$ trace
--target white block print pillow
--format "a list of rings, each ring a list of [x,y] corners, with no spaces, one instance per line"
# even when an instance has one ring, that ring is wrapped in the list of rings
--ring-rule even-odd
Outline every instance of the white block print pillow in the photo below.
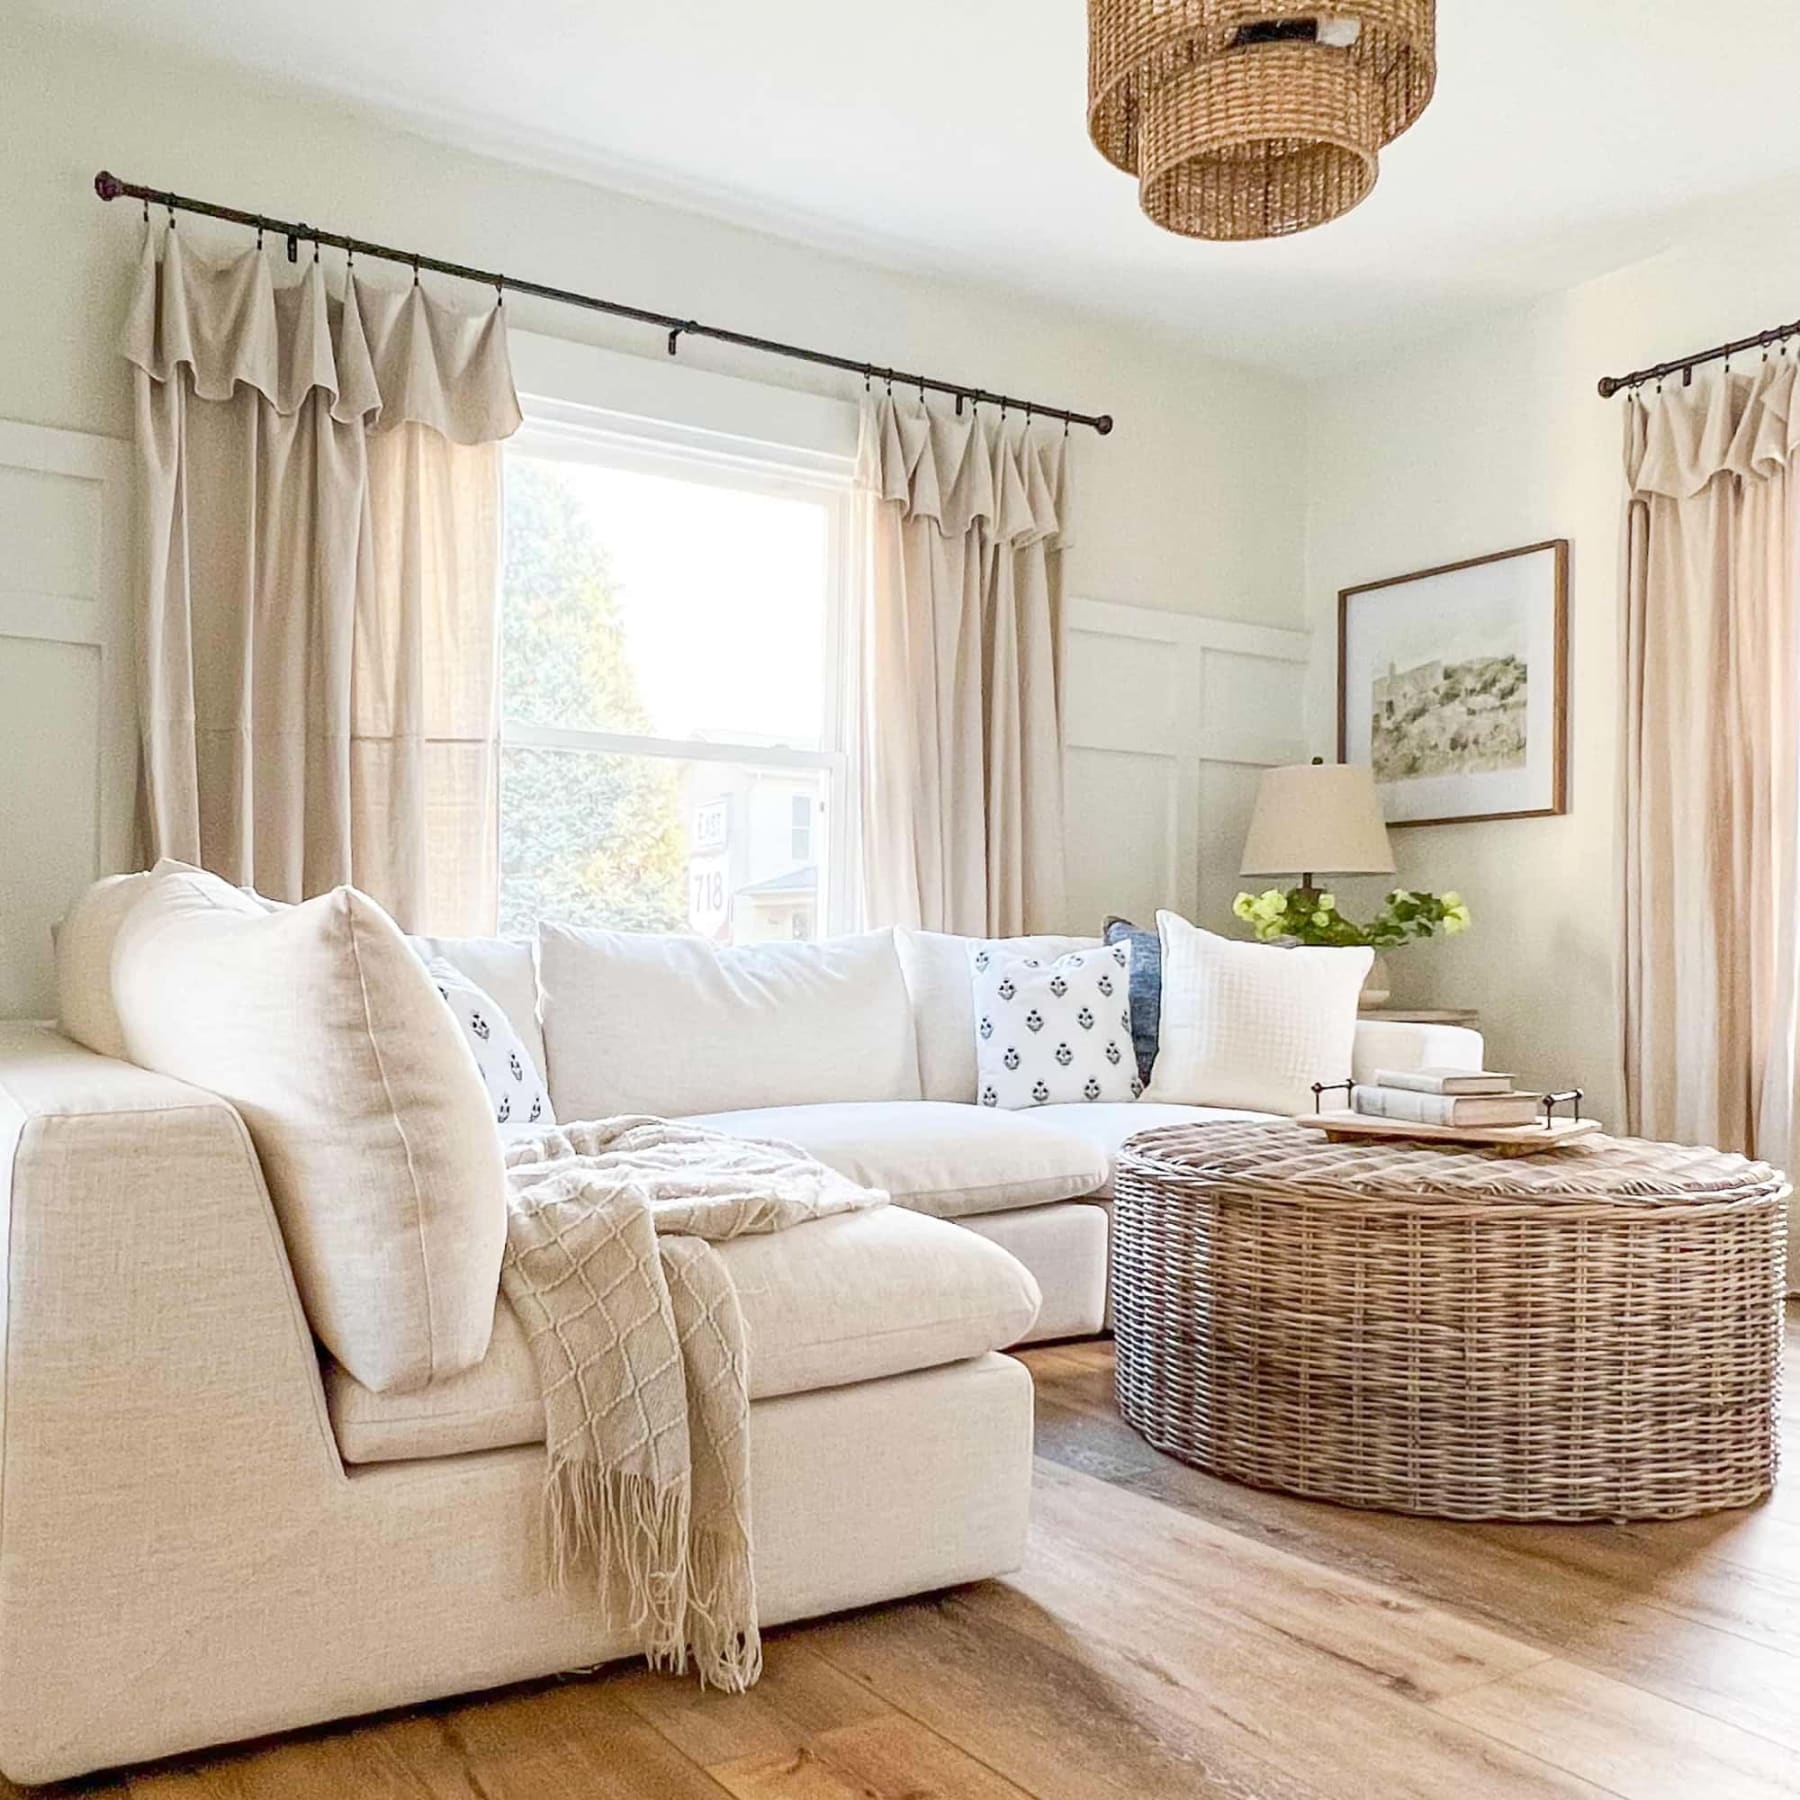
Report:
[[[545,1083],[524,1044],[501,1009],[484,990],[444,959],[428,960],[427,969],[464,1033],[492,1102],[496,1122],[503,1134],[556,1123]]]
[[[1135,1100],[1142,1090],[1132,1046],[1129,1010],[1129,944],[1090,948],[1050,960],[1020,955],[999,942],[973,944],[970,953],[975,1020],[978,1099],[985,1106],[1014,1110],[1049,1104]]]

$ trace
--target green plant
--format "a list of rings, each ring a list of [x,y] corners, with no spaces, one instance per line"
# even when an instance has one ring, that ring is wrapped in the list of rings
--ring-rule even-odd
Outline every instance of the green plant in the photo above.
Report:
[[[1394,889],[1371,920],[1359,925],[1338,912],[1336,896],[1307,886],[1239,894],[1233,906],[1234,915],[1251,926],[1260,941],[1289,940],[1312,946],[1392,948],[1438,934],[1455,935],[1467,929],[1471,921],[1470,909],[1455,890],[1440,894]]]

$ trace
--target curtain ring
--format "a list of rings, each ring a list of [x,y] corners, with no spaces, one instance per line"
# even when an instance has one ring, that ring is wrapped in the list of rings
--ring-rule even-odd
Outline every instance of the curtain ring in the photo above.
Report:
[[[262,253],[264,249],[265,221],[259,216],[257,223],[257,241],[256,245],[258,253]]]
[[[1063,434],[1065,441],[1069,439],[1071,431],[1071,416],[1065,413],[1063,416],[1064,429]]]
[[[496,307],[504,307],[504,286],[503,281],[497,279],[495,283]]]
[[[416,290],[420,284],[420,273],[419,258],[416,252],[412,258],[413,278],[413,285]]]
[[[148,227],[150,220],[149,205],[148,196],[146,195],[142,197],[142,217],[144,225]]]
[[[172,232],[176,227],[176,213],[172,196],[165,196],[165,205],[167,209],[168,227]]]
[[[314,256],[313,260],[316,265],[321,261],[322,242],[321,235],[315,234],[314,239]]]
[[[893,371],[890,367],[885,373],[885,388],[887,396],[891,399],[892,395],[893,381]]]
[[[864,378],[864,390],[865,396],[870,395],[872,391],[872,379],[873,371],[870,366],[865,365],[863,370]]]

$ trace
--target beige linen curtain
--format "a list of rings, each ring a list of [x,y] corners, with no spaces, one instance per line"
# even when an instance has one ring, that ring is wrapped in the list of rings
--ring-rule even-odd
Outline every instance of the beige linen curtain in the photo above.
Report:
[[[1791,1169],[1796,1166],[1796,910],[1800,902],[1800,669],[1797,665],[1796,466],[1795,367],[1781,358],[1629,402],[1626,433],[1623,806],[1625,937],[1623,1018],[1628,1127],[1639,1134],[1750,1151]]]
[[[863,407],[858,483],[868,515],[871,567],[865,654],[862,856],[865,903],[870,921],[990,936],[1063,928],[1064,891],[1060,640],[1063,551],[1069,539],[1068,468],[1064,435],[975,414],[940,417],[881,396]]]
[[[501,307],[471,317],[432,300],[419,285],[385,290],[352,277],[336,301],[315,258],[295,283],[278,287],[260,249],[217,264],[191,254],[173,229],[148,237],[124,340],[136,387],[136,447],[141,489],[139,627],[142,819],[148,853],[193,862],[275,898],[297,900],[348,881],[371,893],[408,929],[451,934],[493,929],[497,883],[496,651],[501,441],[520,425]]]

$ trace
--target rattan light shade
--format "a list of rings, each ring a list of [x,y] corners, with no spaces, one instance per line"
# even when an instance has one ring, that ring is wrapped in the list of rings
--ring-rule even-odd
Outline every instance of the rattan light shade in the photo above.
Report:
[[[1417,120],[1435,85],[1435,0],[1337,0],[1326,10],[1315,0],[1090,0],[1089,127],[1094,143],[1112,164],[1139,177],[1143,208],[1156,223],[1181,234],[1216,239],[1264,238],[1307,229],[1347,212],[1372,190],[1379,150]]]

